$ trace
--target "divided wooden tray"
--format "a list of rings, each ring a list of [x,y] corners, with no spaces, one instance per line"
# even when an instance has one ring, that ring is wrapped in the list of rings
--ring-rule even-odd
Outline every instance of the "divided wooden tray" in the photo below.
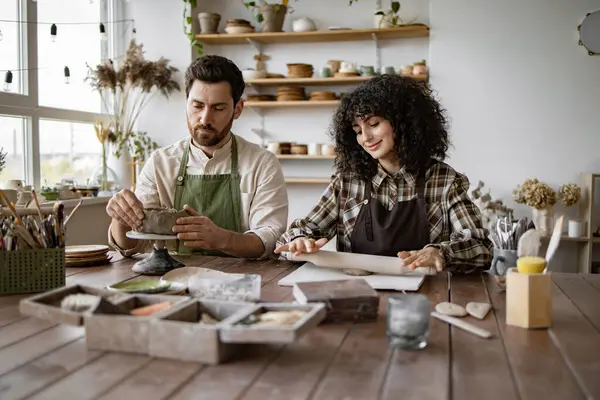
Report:
[[[92,286],[75,285],[58,289],[21,300],[20,309],[22,314],[33,316],[53,322],[85,326],[86,344],[89,349],[143,354],[155,357],[212,364],[217,364],[229,359],[240,345],[258,343],[291,343],[323,321],[326,315],[325,303],[296,304],[292,303],[255,303],[213,300],[158,294],[123,294]],[[98,295],[117,307],[100,308],[92,313],[81,313],[61,309],[61,302],[68,294],[83,293]],[[270,311],[288,311],[303,310],[303,315],[291,325],[275,325],[266,323],[248,324],[248,320],[259,314]],[[135,316],[128,313],[133,309],[167,301],[171,302],[171,307],[147,316]],[[207,313],[216,323],[199,323],[203,313]]]

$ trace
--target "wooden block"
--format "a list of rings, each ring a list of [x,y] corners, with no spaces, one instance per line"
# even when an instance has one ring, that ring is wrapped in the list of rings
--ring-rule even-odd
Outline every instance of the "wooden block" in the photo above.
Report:
[[[344,321],[365,322],[376,320],[378,316],[379,297],[376,291],[363,279],[350,279],[346,280],[337,280],[317,282],[298,282],[293,284],[293,294],[298,303],[303,304],[315,302],[322,302],[326,304],[327,314],[324,323]]]
[[[129,295],[115,303],[120,309],[122,313],[96,313],[84,316],[87,349],[114,351],[143,354],[149,354],[149,334],[151,327],[150,323],[168,312],[170,308],[149,316],[134,316],[130,314],[131,310],[141,307],[167,301],[172,303],[172,307],[181,303],[193,301],[189,297],[165,295]]]
[[[110,301],[120,298],[125,298],[126,295],[107,290],[101,287],[97,287],[82,285],[71,285],[46,292],[20,300],[19,307],[21,314],[35,317],[52,322],[79,326],[83,324],[83,313],[66,310],[61,309],[61,301],[67,296],[73,294],[90,294],[100,296]]]
[[[152,321],[150,331],[149,356],[202,363],[215,365],[227,360],[234,354],[239,345],[224,343],[219,340],[219,328],[227,323],[228,319],[235,316],[242,310],[246,316],[255,305],[249,303],[194,299],[190,302],[186,302],[174,307],[159,318]],[[204,313],[208,314],[219,322],[213,325],[201,323],[201,318]]]
[[[227,343],[289,343],[293,342],[299,338],[305,333],[319,324],[326,317],[326,309],[324,303],[312,303],[304,305],[289,303],[260,303],[253,306],[251,309],[242,311],[228,320],[220,330],[220,340]],[[270,311],[291,311],[298,310],[307,312],[301,318],[291,325],[259,324],[252,324],[248,325],[244,323],[248,318],[257,315]]]
[[[507,271],[506,288],[506,324],[530,329],[537,328],[546,328],[551,326],[552,322],[552,280],[551,273],[543,274],[533,274],[519,273],[516,268],[512,268]]]

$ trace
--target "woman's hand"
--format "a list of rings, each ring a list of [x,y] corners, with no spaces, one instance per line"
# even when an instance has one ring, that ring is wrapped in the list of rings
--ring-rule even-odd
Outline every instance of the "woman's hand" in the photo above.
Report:
[[[408,251],[398,252],[398,257],[402,258],[405,266],[412,270],[418,267],[430,267],[435,268],[438,272],[442,272],[445,267],[444,255],[440,249],[433,247],[428,247],[423,249],[409,252]]]
[[[299,255],[303,253],[312,253],[317,251],[321,248],[328,242],[328,238],[322,238],[315,241],[314,239],[303,237],[299,237],[290,242],[275,249],[274,252],[279,255],[282,252],[290,252],[295,254],[293,255]]]

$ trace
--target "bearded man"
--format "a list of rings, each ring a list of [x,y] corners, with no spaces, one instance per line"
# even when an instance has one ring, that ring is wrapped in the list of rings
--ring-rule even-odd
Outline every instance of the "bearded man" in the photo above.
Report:
[[[239,118],[243,109],[242,95],[246,86],[241,71],[231,60],[217,55],[207,55],[197,58],[187,69],[185,75],[186,100],[186,116],[190,136],[154,151],[142,169],[134,192],[124,189],[111,198],[106,209],[112,220],[109,230],[109,243],[124,256],[130,256],[148,249],[150,242],[127,238],[126,233],[141,226],[145,208],[172,208],[186,211],[189,216],[178,219],[173,231],[178,237],[176,247],[177,253],[195,253],[256,259],[265,259],[272,255],[277,240],[286,228],[288,214],[288,198],[282,169],[275,155],[257,145],[231,133],[233,121]]]

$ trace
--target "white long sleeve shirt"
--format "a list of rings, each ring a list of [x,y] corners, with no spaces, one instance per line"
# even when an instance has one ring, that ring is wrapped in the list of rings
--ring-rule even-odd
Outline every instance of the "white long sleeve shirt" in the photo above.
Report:
[[[284,176],[279,162],[274,154],[236,135],[238,149],[238,171],[240,175],[242,230],[245,234],[251,232],[257,235],[263,242],[266,251],[259,257],[264,260],[272,254],[277,240],[285,230],[288,216],[288,198]],[[176,180],[183,153],[189,142],[189,137],[166,147],[161,148],[153,152],[140,172],[135,191],[136,196],[143,204],[145,208],[156,208],[161,207],[174,208]],[[211,159],[199,148],[191,146],[186,172],[189,175],[211,174],[229,174],[231,170],[231,139],[220,149],[216,150]],[[141,240],[133,249],[121,249],[115,243],[109,227],[109,243],[124,256],[128,256],[151,249],[151,244]]]

